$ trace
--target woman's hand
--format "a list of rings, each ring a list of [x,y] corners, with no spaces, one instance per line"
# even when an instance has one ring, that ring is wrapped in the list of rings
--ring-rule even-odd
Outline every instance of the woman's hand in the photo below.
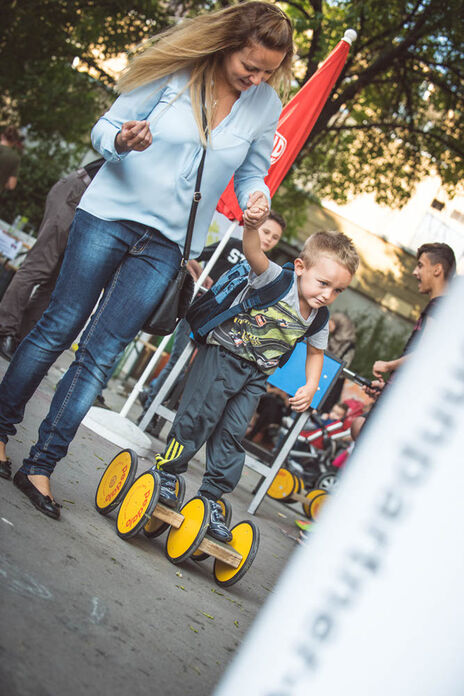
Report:
[[[244,212],[244,220],[249,225],[256,228],[261,226],[269,216],[269,205],[266,196],[260,191],[256,191],[250,195],[247,204],[247,208]]]
[[[152,137],[148,121],[127,121],[122,126],[115,138],[115,143],[116,151],[119,153],[127,152],[132,150],[139,151],[144,151],[152,144]]]

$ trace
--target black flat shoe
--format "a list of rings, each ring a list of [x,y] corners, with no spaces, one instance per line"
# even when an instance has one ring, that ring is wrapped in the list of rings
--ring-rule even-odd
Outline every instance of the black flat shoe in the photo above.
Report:
[[[14,336],[10,335],[4,335],[0,337],[0,355],[10,362],[18,345],[18,340]]]
[[[58,520],[60,517],[60,505],[54,501],[48,496],[43,495],[30,481],[27,475],[19,470],[15,475],[13,479],[14,485],[29,498],[34,507],[44,514],[54,519]]]
[[[1,477],[8,480],[11,479],[11,461],[7,459],[8,460],[0,461],[0,477]]]

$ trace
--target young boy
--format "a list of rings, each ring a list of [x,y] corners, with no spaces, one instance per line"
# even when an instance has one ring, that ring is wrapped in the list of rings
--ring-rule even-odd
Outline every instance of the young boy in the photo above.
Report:
[[[147,392],[143,405],[144,409],[138,421],[140,423],[147,410],[167,378],[190,339],[191,330],[187,320],[183,319],[179,324],[176,329],[172,351],[169,360],[160,373],[152,382]],[[241,239],[231,237],[226,244],[222,253],[217,260],[203,284],[208,288],[224,273],[237,263],[245,260]],[[266,253],[270,252],[279,242],[286,227],[286,221],[280,214],[271,209],[268,218],[258,229],[261,248]],[[219,243],[205,247],[198,259],[191,259],[187,265],[196,282],[200,276],[203,269],[198,261],[207,261],[211,258]],[[156,430],[152,430],[153,426],[149,424],[145,430],[150,434],[157,436]],[[177,379],[182,379],[187,368],[187,364]]]
[[[186,471],[189,461],[206,441],[206,470],[198,493],[211,501],[210,535],[221,541],[230,541],[232,537],[225,524],[220,506],[217,502],[223,494],[233,491],[241,477],[245,456],[241,442],[260,397],[266,392],[266,379],[277,367],[281,356],[291,349],[312,323],[319,308],[330,305],[349,284],[360,260],[350,239],[338,232],[317,232],[306,241],[301,257],[295,260],[294,281],[286,297],[266,309],[244,311],[212,330],[205,344],[200,345],[167,441],[168,445],[163,455],[156,455],[156,464],[162,479],[160,497],[166,505],[176,505],[175,475]],[[243,251],[251,268],[247,286],[234,302],[240,302],[251,289],[265,286],[280,274],[282,268],[269,260],[261,248],[258,230],[252,212],[244,213]],[[293,409],[301,412],[308,409],[318,386],[328,334],[327,324],[307,340],[306,381],[289,401]]]

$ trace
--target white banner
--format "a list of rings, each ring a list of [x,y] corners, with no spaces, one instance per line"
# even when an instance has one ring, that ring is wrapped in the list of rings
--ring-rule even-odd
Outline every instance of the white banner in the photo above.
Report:
[[[0,254],[9,260],[14,260],[21,250],[23,246],[23,243],[13,237],[4,230],[0,228]]]
[[[379,404],[347,465],[340,485],[326,505],[309,542],[298,549],[215,694],[219,696],[235,696],[239,693],[255,696],[339,696],[457,696],[464,693],[464,361],[464,281],[458,278],[409,362],[400,370],[391,389]]]

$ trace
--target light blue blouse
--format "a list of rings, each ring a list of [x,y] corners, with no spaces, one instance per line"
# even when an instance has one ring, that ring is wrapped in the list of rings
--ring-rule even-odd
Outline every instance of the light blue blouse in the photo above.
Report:
[[[203,152],[191,105],[189,89],[184,90],[189,76],[187,72],[179,72],[168,77],[145,85],[119,97],[92,129],[92,141],[95,148],[107,160],[82,197],[78,207],[104,220],[132,220],[155,228],[183,248],[197,170]],[[260,190],[270,197],[264,179],[268,171],[275,130],[281,109],[281,103],[274,90],[264,82],[242,93],[229,114],[213,131],[207,152],[201,187],[202,198],[199,204],[192,242],[192,258],[201,253],[212,217],[219,199],[234,174],[235,190],[240,206],[245,209],[250,192]],[[114,143],[115,137],[124,122],[131,120],[148,120],[153,138],[152,145],[143,152],[116,153]]]

